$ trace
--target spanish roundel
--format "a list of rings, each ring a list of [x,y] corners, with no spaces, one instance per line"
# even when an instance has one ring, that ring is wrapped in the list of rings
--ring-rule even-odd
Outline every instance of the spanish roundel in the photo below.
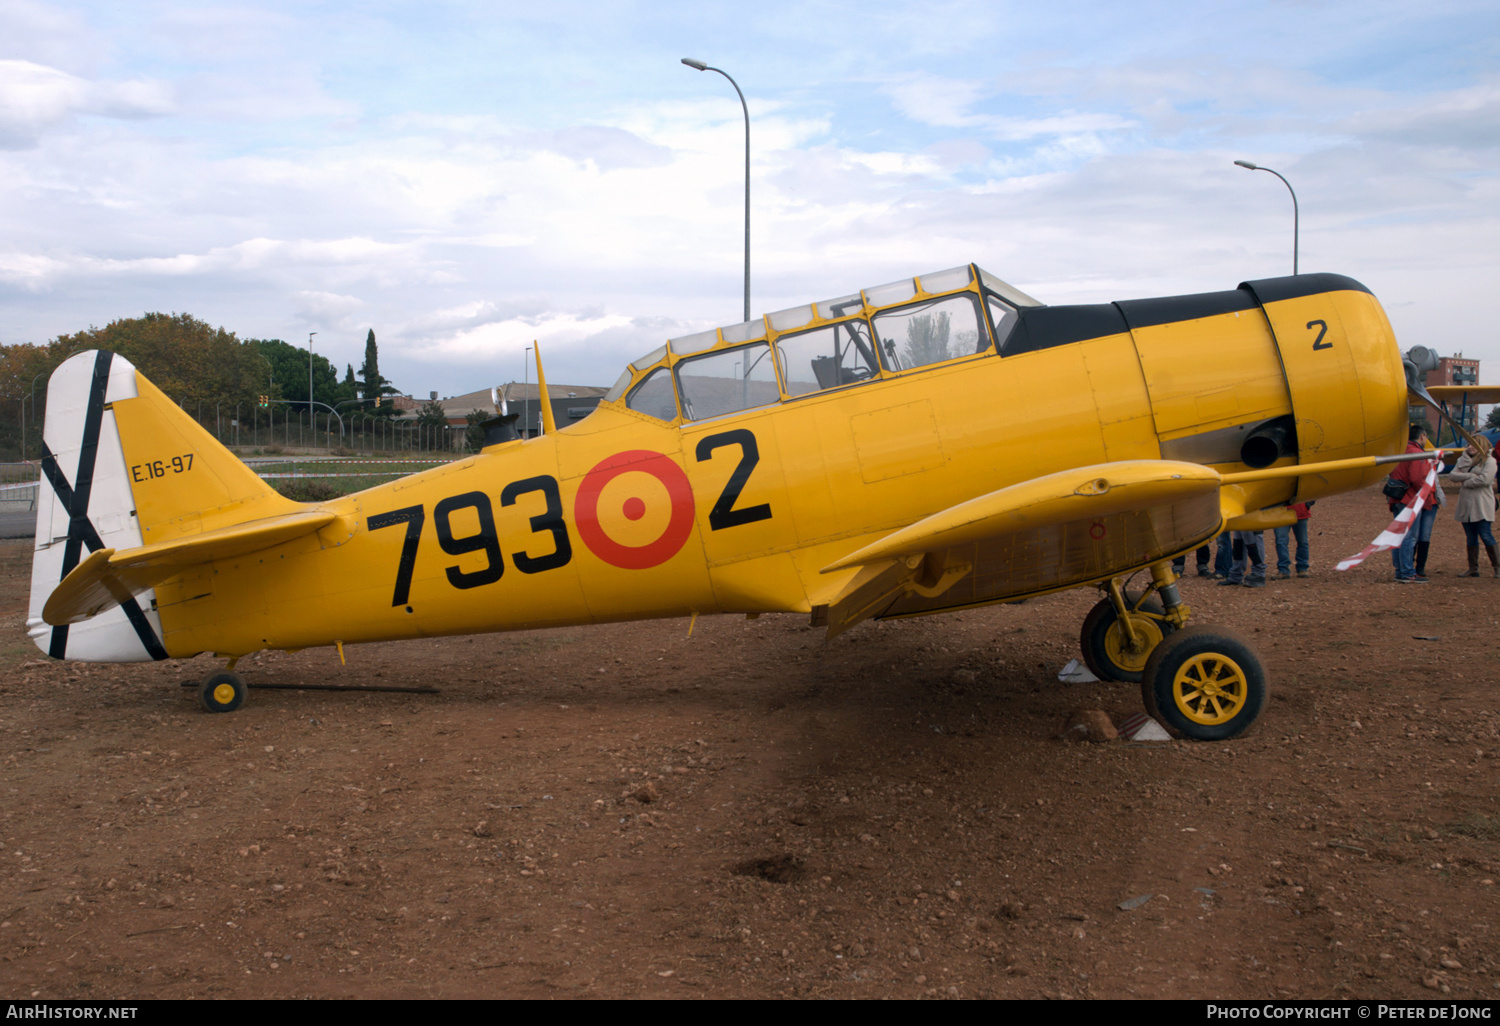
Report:
[[[610,565],[625,569],[645,569],[661,565],[681,550],[692,530],[696,510],[689,480],[678,464],[664,454],[643,450],[630,450],[610,456],[593,467],[581,481],[575,501],[575,519],[579,537],[594,554]]]

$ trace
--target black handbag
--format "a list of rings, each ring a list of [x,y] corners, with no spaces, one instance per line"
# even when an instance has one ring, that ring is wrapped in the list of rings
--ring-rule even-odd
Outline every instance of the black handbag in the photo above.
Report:
[[[1387,476],[1382,488],[1383,495],[1392,502],[1399,502],[1405,495],[1409,487],[1407,482],[1393,476]]]

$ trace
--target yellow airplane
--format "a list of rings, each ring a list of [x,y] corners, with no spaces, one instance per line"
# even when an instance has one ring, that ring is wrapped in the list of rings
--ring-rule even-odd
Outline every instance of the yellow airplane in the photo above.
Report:
[[[199,692],[210,712],[237,709],[247,692],[233,665],[249,652],[386,640],[714,613],[802,612],[834,636],[869,618],[907,617],[1005,602],[1091,585],[1103,595],[1081,626],[1084,657],[1100,678],[1140,682],[1147,708],[1181,736],[1229,738],[1248,728],[1265,704],[1266,673],[1249,643],[1232,632],[1191,625],[1170,562],[1223,531],[1289,523],[1286,505],[1368,485],[1405,445],[1408,372],[1382,308],[1365,287],[1344,276],[1313,274],[1248,282],[1231,291],[1095,305],[1047,306],[968,264],[671,341],[628,367],[592,416],[558,430],[544,395],[544,435],[520,441],[503,418],[480,454],[336,500],[302,505],[280,496],[118,355],[100,351],[75,354],[51,376],[45,430],[47,483],[39,507],[29,625],[36,644],[55,658],[123,662],[214,654],[229,661]]]

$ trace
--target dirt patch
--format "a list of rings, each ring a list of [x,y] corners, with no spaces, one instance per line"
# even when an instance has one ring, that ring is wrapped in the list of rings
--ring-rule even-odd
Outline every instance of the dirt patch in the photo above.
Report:
[[[1029,997],[1494,997],[1500,979],[1493,928],[1500,857],[1500,724],[1493,690],[1500,579],[1456,579],[1465,562],[1461,531],[1441,516],[1427,586],[1392,584],[1388,557],[1344,575],[1330,567],[1371,539],[1387,518],[1373,490],[1313,508],[1314,575],[1253,590],[1184,582],[1195,622],[1230,627],[1254,641],[1268,668],[1273,696],[1258,726],[1237,742],[1071,744],[1057,738],[1073,709],[1139,710],[1135,687],[1057,683],[1094,595],[1080,591],[1013,606],[860,627],[828,644],[799,617],[723,618],[645,623],[352,647],[347,668],[328,650],[263,655],[240,664],[252,683],[437,685],[438,696],[254,690],[241,712],[210,716],[178,682],[219,668],[210,658],[161,665],[101,666],[47,661],[23,636],[30,553],[20,542],[0,549],[0,990],[21,998],[640,996]]]

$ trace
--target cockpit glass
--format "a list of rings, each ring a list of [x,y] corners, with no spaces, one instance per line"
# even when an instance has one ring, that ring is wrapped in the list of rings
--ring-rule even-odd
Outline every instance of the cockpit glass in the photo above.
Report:
[[[994,336],[998,350],[1003,344],[1018,320],[1017,314],[1015,310],[995,297],[987,295],[986,300],[994,330]]]
[[[634,376],[633,372],[627,368],[621,375],[605,396],[603,402],[616,402],[625,392]]]
[[[788,395],[800,395],[866,380],[876,376],[877,368],[868,324],[860,318],[822,327],[795,335],[781,337],[775,343]]]
[[[666,421],[671,421],[677,417],[677,409],[670,371],[663,366],[654,371],[633,390],[627,400],[626,405],[629,409]]]
[[[676,366],[684,416],[690,420],[702,420],[774,403],[780,398],[768,344],[761,344],[721,351],[681,361]]]
[[[972,293],[962,293],[943,298],[916,303],[878,313],[874,319],[874,328],[886,366],[894,370],[905,370],[937,363],[980,352],[988,348],[989,337],[980,312],[978,297]]]
[[[664,345],[657,348],[650,353],[639,359],[633,362],[631,366],[637,371],[643,370],[657,363],[666,353],[668,348]]]

